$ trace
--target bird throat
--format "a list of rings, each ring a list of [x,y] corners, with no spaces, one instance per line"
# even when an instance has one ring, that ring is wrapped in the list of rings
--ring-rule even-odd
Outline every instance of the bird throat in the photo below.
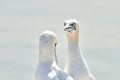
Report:
[[[79,47],[79,32],[77,31],[73,31],[71,32],[67,32],[67,34],[68,46],[74,47],[75,46]]]

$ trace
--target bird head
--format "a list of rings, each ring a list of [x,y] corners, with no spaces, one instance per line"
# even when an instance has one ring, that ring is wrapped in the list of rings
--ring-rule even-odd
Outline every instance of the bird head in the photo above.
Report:
[[[42,44],[44,46],[52,46],[56,45],[58,40],[57,41],[57,37],[55,33],[50,31],[44,31],[44,32],[40,34],[39,40],[40,44]]]
[[[65,21],[64,24],[64,31],[71,32],[78,30],[79,26],[79,24],[77,20],[73,19],[69,19]]]

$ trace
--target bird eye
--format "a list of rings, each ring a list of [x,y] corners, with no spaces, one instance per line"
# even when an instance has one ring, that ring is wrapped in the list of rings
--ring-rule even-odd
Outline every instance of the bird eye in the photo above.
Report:
[[[73,24],[70,24],[70,26],[75,26],[75,23],[71,23]]]
[[[58,43],[55,43],[55,47],[57,44]]]
[[[66,26],[66,23],[64,23],[64,26]]]

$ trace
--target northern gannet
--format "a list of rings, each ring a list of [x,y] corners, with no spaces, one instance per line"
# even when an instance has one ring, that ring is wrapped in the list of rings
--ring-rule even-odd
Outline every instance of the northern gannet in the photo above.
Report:
[[[50,31],[44,31],[44,32],[40,34],[39,41],[39,59],[37,68],[35,74],[35,80],[73,80],[73,79],[61,70],[58,65],[57,61],[56,52],[55,50],[57,42],[57,38],[56,34]]]
[[[68,44],[68,54],[65,67],[64,70],[64,71],[70,75],[70,76],[74,78],[74,80],[95,80],[94,78],[90,72],[86,62],[81,52],[80,53],[79,44],[79,22],[77,20],[73,19],[68,19],[70,20],[66,20],[64,23],[64,30],[66,31]]]

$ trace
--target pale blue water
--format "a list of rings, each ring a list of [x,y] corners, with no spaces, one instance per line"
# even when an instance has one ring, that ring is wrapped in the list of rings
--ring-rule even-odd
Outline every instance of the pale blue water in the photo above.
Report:
[[[62,69],[64,64],[65,58],[67,51],[67,45],[65,32],[63,30],[63,24],[64,20],[71,18],[75,18],[79,21],[81,25],[80,30],[80,46],[89,66],[91,71],[96,78],[96,80],[119,80],[120,78],[120,4],[119,6],[120,2],[119,0],[87,0],[83,1],[77,0],[58,0],[60,1],[54,0],[1,0],[0,3],[0,80],[33,80],[34,78],[34,72],[37,64],[38,56],[38,38],[40,33],[45,30],[51,30],[55,32],[58,36],[59,37],[59,41],[57,49],[57,53]]]

